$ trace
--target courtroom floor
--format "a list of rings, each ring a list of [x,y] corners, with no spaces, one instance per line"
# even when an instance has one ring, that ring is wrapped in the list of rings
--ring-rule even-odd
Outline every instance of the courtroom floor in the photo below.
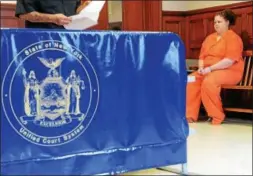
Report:
[[[220,126],[215,126],[211,125],[207,122],[200,122],[198,123],[190,124],[191,134],[188,139],[188,171],[190,175],[252,175],[252,123],[243,123],[231,122],[225,123]],[[176,175],[176,174],[155,169],[142,170],[144,171],[133,172],[122,174],[125,175]],[[179,171],[181,166],[169,166],[169,170]]]

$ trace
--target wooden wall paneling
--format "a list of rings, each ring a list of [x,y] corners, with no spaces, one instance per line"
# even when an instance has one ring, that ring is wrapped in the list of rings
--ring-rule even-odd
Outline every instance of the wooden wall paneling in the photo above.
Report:
[[[190,22],[189,16],[186,16],[185,19],[185,39],[184,39],[186,51],[186,57],[189,58],[188,56],[190,56],[190,51],[189,44],[190,46],[189,37],[191,35],[190,31],[186,29],[189,29],[190,24],[189,20]]]
[[[26,25],[24,25],[24,21],[19,19],[15,17],[15,9],[16,5],[14,4],[1,3],[0,5],[1,13],[1,20],[0,27],[3,28],[22,28]]]
[[[139,1],[133,0],[124,0],[126,1],[122,1],[123,14],[123,18],[122,23],[123,30],[138,31],[160,31],[162,27],[162,0],[155,0],[157,1],[151,0],[143,0]]]
[[[191,16],[189,20],[189,27],[188,31],[189,30],[191,35],[190,36],[189,40],[191,41],[189,42],[195,45],[198,44],[203,41],[206,35],[207,31],[205,31],[206,27],[205,28],[206,23],[204,23],[204,18],[201,16]]]
[[[187,47],[189,44],[189,39],[188,41],[189,35],[189,31],[187,30],[185,30],[189,28],[189,17],[186,16],[185,12],[177,11],[166,11],[162,12],[162,28],[161,26],[162,31],[165,31],[177,33],[183,41],[184,42],[187,56],[189,55],[189,48]]]
[[[215,32],[214,25],[214,14],[213,13],[209,13],[205,15],[205,17],[207,24],[206,23],[207,31],[206,36],[207,36],[212,33]]]
[[[155,0],[157,1],[151,0],[145,0],[143,6],[144,4],[144,30],[149,31],[160,31],[162,28],[162,1],[160,0]]]
[[[165,31],[173,32],[179,35],[182,39],[183,40],[185,41],[185,19],[184,17],[176,16],[173,16],[169,17],[164,17],[163,19],[163,23],[162,30]]]
[[[246,16],[242,14],[244,14],[244,12],[245,8],[240,8],[242,9],[234,9],[233,12],[237,15],[236,24],[230,28],[233,30],[239,35],[241,35],[242,31],[243,19],[244,21],[243,16]]]
[[[1,18],[1,28],[19,28],[19,26],[21,26],[19,21],[13,18],[6,17],[2,17],[4,18]]]
[[[188,39],[189,41],[189,45],[186,47],[189,47],[189,56],[192,58],[198,58],[199,54],[199,51],[201,47],[201,45],[206,36],[207,32],[207,26],[206,28],[207,23],[205,21],[203,17],[203,15],[195,15],[189,17],[189,28],[185,30],[189,30],[190,35]]]
[[[214,32],[215,32],[214,27],[214,17],[216,13],[225,9],[228,8],[232,9],[237,15],[237,21],[236,25],[231,28],[237,33],[237,34],[241,36],[244,42],[245,47],[244,49],[252,49],[252,2],[244,2],[227,5],[223,6],[219,6],[203,9],[180,12],[174,12],[169,11],[163,12],[163,30],[177,30],[174,23],[174,26],[170,25],[170,27],[166,27],[170,18],[167,18],[174,16],[181,17],[185,17],[185,32],[183,36],[182,32],[180,35],[185,38],[185,43],[187,54],[187,58],[198,59],[201,46],[206,36]]]
[[[245,14],[244,12],[242,19],[243,17],[242,28],[242,33],[241,37],[243,38],[245,50],[249,50],[250,49],[252,50],[253,41],[252,32],[253,28],[252,30],[252,8],[248,8],[246,9],[245,10]]]
[[[122,2],[122,8],[123,12],[122,17],[122,26],[123,30],[130,31],[128,30],[137,31],[142,31],[144,28],[144,14],[143,7],[144,1],[129,0],[125,1],[127,0],[123,1]]]
[[[251,40],[251,45],[252,43],[253,34],[252,29],[253,31],[252,24],[253,18],[252,17],[253,13],[252,15],[252,8],[250,13],[249,11],[246,15],[246,19],[247,23],[246,24],[246,28],[245,28],[247,31],[249,35]]]

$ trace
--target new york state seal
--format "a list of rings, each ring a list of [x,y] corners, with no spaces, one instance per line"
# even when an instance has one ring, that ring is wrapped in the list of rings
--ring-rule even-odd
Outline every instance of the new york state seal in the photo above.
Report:
[[[97,75],[95,70],[89,59],[77,48],[71,45],[55,40],[48,40],[35,43],[25,48],[17,54],[10,64],[3,78],[2,91],[2,103],[5,115],[10,124],[19,135],[28,141],[38,145],[47,146],[55,146],[65,144],[77,138],[87,129],[93,118],[96,112],[99,101],[99,85]]]

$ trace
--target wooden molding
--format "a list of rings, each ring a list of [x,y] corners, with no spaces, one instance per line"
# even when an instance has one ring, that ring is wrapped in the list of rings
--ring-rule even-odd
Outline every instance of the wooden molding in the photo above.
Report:
[[[1,15],[1,23],[0,27],[17,28],[23,28],[24,26],[24,21],[17,18],[15,16],[16,3],[0,3]]]
[[[187,11],[163,11],[162,14],[164,16],[180,16],[184,17],[187,16]]]
[[[6,9],[15,10],[16,6],[16,4],[12,3],[0,3],[0,7],[1,11],[4,9]]]
[[[16,4],[6,3],[2,3],[0,4],[1,14],[1,18],[4,17],[11,17],[15,18],[16,17],[11,15],[14,14],[16,8]]]

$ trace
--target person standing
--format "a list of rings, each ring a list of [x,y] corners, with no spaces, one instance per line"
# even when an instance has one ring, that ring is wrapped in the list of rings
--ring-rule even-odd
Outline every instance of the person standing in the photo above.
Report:
[[[69,17],[78,13],[89,4],[90,0],[86,1],[78,0],[17,0],[16,10],[15,12],[15,16],[23,20],[25,20],[25,27],[28,28],[40,28],[59,29],[64,28],[63,25],[68,25],[71,21],[71,17]]]

